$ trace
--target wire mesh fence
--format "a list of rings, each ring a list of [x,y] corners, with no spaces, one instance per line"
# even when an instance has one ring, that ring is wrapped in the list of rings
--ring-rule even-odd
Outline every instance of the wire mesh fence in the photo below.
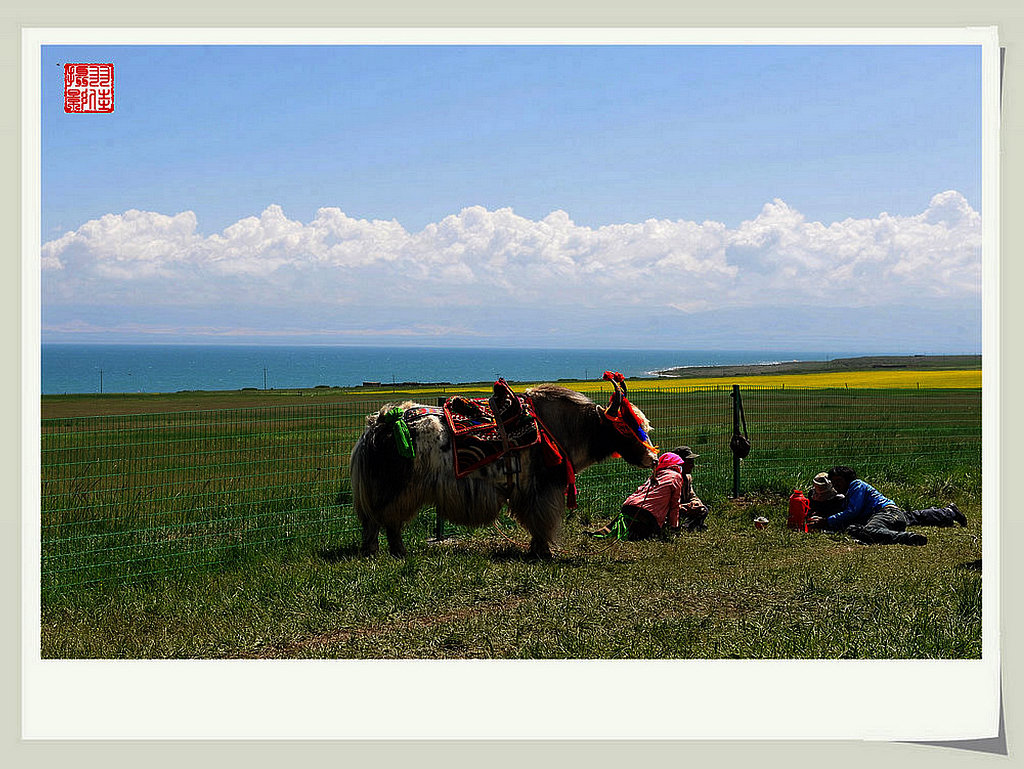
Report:
[[[233,563],[251,554],[290,548],[328,548],[357,539],[358,526],[346,494],[349,454],[363,428],[365,416],[382,403],[352,400],[339,403],[140,415],[43,420],[41,426],[41,573],[43,590],[124,581],[153,574]],[[753,450],[740,465],[741,489],[804,484],[812,474],[833,464],[847,464],[861,471],[940,470],[952,462],[981,464],[981,395],[979,390],[804,390],[756,386],[741,391]],[[663,451],[684,443],[699,453],[699,488],[703,498],[732,492],[734,463],[728,444],[733,430],[733,400],[730,387],[634,388],[629,398],[648,415]],[[609,517],[647,474],[616,459],[590,468],[579,475],[581,520]],[[434,530],[430,514],[417,529],[423,537]]]
[[[337,404],[50,420],[42,421],[42,579],[44,587],[104,581],[231,561],[261,547],[337,537],[355,524],[350,515],[334,504],[351,447],[362,429],[365,406],[359,403]]]
[[[981,463],[981,391],[977,389],[853,389],[839,388],[816,390],[753,387],[742,390],[748,425],[756,447],[743,474],[750,484],[769,484],[782,482],[808,484],[809,474],[837,464],[852,466],[863,476],[883,477],[920,471],[940,472],[958,465],[979,467]]]

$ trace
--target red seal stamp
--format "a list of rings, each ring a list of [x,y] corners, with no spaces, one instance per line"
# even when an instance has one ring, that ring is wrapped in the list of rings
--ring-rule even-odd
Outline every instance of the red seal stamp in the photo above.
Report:
[[[113,92],[113,63],[66,63],[64,67],[65,80],[64,97],[64,112],[69,113],[112,113],[114,108]]]

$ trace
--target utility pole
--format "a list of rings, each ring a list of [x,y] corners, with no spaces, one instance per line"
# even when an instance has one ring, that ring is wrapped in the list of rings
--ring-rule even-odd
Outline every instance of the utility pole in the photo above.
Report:
[[[103,371],[101,368],[99,372],[100,376],[100,386],[99,391],[101,395],[103,392]]]
[[[264,378],[264,390],[268,390],[267,383],[267,369],[265,366],[263,370]]]

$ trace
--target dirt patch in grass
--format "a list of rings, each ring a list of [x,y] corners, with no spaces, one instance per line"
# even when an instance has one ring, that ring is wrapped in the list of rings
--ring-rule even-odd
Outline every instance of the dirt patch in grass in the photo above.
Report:
[[[273,644],[254,651],[227,655],[222,658],[255,659],[276,659],[309,656],[323,657],[330,656],[329,651],[357,637],[372,638],[393,635],[398,631],[419,631],[452,623],[464,623],[472,618],[500,612],[509,612],[530,599],[510,597],[499,602],[463,607],[443,613],[415,616],[391,623],[367,625],[336,630],[295,640],[285,644]],[[548,595],[545,600],[555,597]]]

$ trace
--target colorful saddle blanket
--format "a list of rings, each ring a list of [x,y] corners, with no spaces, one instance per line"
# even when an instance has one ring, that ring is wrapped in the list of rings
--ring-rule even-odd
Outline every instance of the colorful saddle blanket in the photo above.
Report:
[[[508,455],[505,470],[509,487],[517,484],[521,466],[517,452],[538,444],[542,446],[542,454],[546,466],[565,466],[567,507],[575,509],[578,496],[574,468],[571,460],[537,417],[530,398],[515,395],[503,378],[494,383],[494,395],[489,399],[467,399],[457,396],[448,399],[441,408],[426,406],[416,406],[405,411],[402,419],[414,418],[426,414],[443,417],[452,435],[455,477],[462,478],[477,469]],[[402,442],[397,433],[396,440],[401,452]]]
[[[530,400],[514,394],[502,378],[494,384],[494,395],[489,399],[468,399],[457,396],[447,399],[443,408],[445,419],[453,435],[455,471],[457,477],[463,477],[469,473],[501,458],[510,452],[522,450],[541,442],[543,436]]]

